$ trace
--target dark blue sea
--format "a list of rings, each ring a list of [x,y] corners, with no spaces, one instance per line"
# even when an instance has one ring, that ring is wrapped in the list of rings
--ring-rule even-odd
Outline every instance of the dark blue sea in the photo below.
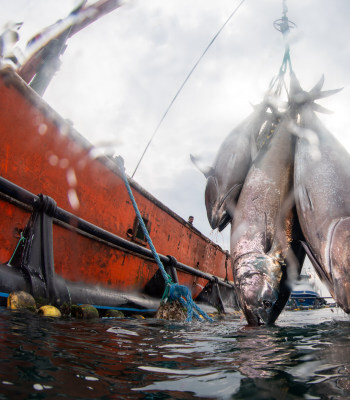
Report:
[[[21,311],[10,311],[3,308],[0,312],[1,363],[0,374],[0,399],[279,399],[350,399],[350,318],[338,309],[326,309],[306,311],[284,311],[275,327],[247,328],[244,320],[236,317],[227,317],[211,323],[204,322],[182,323],[148,319],[101,319],[92,321],[52,319]]]

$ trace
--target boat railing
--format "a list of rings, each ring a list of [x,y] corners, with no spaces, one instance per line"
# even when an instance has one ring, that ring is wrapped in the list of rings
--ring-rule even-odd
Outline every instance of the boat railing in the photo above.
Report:
[[[52,216],[55,223],[62,225],[83,235],[95,238],[108,244],[139,255],[153,260],[153,256],[151,250],[122,238],[71,213],[57,206],[53,212]],[[27,190],[9,181],[0,176],[0,194],[10,202],[14,202],[18,205],[30,211],[35,203],[39,201],[39,196],[35,195]],[[221,278],[196,269],[180,262],[171,256],[159,254],[161,261],[172,270],[172,275],[176,277],[176,273],[174,269],[180,270],[184,272],[207,280],[212,283],[217,284],[230,289],[234,289],[233,283],[226,281]]]

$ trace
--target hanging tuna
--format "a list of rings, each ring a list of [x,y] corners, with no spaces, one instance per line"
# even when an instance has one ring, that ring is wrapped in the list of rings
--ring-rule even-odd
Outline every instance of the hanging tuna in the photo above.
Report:
[[[345,312],[350,313],[350,171],[350,155],[344,148],[324,126],[314,113],[312,103],[307,103],[300,109],[300,127],[295,156],[295,171],[294,184],[298,215],[305,238],[304,246],[311,261],[320,279],[325,283],[336,302]]]
[[[291,293],[293,282],[299,275],[306,253],[310,259],[319,277],[323,281],[338,304],[345,312],[350,313],[350,169],[350,155],[325,128],[314,112],[329,112],[314,101],[336,93],[340,90],[322,91],[324,77],[308,92],[303,91],[293,71],[290,56],[289,41],[286,40],[283,60],[279,73],[272,81],[263,101],[245,121],[230,133],[221,145],[212,168],[201,169],[207,179],[205,198],[208,219],[212,228],[222,230],[231,221],[231,254],[236,291],[242,309],[249,325],[273,324],[283,309]],[[284,2],[282,19],[275,21],[274,26],[286,39],[290,29],[296,25],[287,19],[287,8]],[[284,78],[288,68],[290,72],[290,91],[286,90],[288,102],[283,105],[281,93],[286,87]],[[191,158],[197,165],[197,159]]]
[[[207,179],[205,194],[205,202],[208,220],[213,230],[217,228],[221,231],[229,224],[234,216],[234,212],[237,200],[247,173],[258,151],[275,122],[274,114],[267,111],[274,108],[274,94],[268,90],[262,103],[256,106],[253,112],[227,136],[220,147],[214,163],[214,167],[200,167],[197,157],[191,156],[192,161]]]
[[[257,325],[262,322],[270,324],[276,320],[288,299],[291,291],[288,278],[291,273],[295,276],[299,274],[305,255],[300,250],[300,243],[297,252],[299,260],[292,255],[291,242],[301,239],[296,234],[297,230],[292,227],[296,224],[293,209],[294,204],[292,200],[295,139],[291,132],[290,126],[296,117],[296,110],[294,104],[290,103],[288,110],[282,115],[275,132],[271,138],[263,145],[251,167],[245,181],[236,209],[231,231],[231,255],[233,262],[235,285],[242,308],[249,324]],[[292,75],[290,92],[293,97],[296,90],[296,79]]]

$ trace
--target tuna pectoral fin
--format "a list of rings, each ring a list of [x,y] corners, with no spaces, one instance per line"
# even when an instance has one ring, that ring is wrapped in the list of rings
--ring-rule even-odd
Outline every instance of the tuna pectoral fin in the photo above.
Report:
[[[342,309],[348,313],[350,313],[350,239],[350,217],[340,219],[334,227],[329,251],[329,255],[331,266],[331,271],[336,299],[335,299]]]
[[[305,241],[301,241],[302,245],[305,249],[306,253],[315,269],[319,277],[327,286],[330,290],[333,286],[331,280],[331,279],[325,271],[323,267],[318,261],[313,254],[313,253],[309,246]]]
[[[222,203],[226,201],[229,197],[233,199],[236,199],[238,196],[240,192],[243,185],[241,184],[234,184],[228,191],[223,198]]]

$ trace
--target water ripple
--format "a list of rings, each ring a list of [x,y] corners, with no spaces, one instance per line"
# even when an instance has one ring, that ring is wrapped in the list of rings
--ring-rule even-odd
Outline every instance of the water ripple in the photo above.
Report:
[[[194,323],[190,324],[149,319],[143,320],[127,319],[87,321],[69,320],[54,320],[23,312],[11,312],[2,308],[0,312],[0,356],[2,360],[0,371],[0,399],[54,398],[85,399],[122,399],[126,398],[165,399],[215,398],[254,399],[345,399],[350,397],[350,322],[348,316],[328,309],[305,312],[284,312],[278,326],[247,328],[242,321],[229,317],[213,323]]]

